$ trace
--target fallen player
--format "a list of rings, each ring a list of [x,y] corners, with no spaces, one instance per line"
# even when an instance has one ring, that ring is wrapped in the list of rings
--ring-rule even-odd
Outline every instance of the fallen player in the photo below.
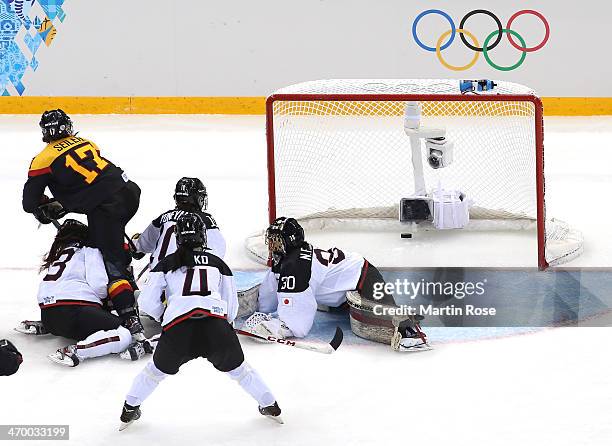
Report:
[[[132,332],[122,325],[122,319],[106,310],[103,302],[107,297],[107,289],[108,279],[102,255],[98,249],[88,246],[88,226],[75,220],[69,219],[63,222],[43,263],[40,272],[47,272],[39,286],[38,301],[41,313],[41,321],[23,321],[16,330],[20,332],[39,335],[48,333],[76,340],[76,344],[71,344],[59,349],[47,357],[52,361],[65,366],[75,367],[86,359],[124,352],[133,343]]]
[[[364,301],[387,306],[397,306],[392,295],[383,292],[381,297],[375,298],[384,287],[384,279],[378,270],[359,254],[345,252],[337,248],[333,248],[326,251],[315,248],[305,241],[304,230],[295,219],[282,217],[275,220],[268,228],[265,235],[272,264],[259,289],[259,312],[253,314],[245,323],[245,330],[264,337],[271,336],[278,338],[303,337],[307,336],[313,325],[318,305],[330,307],[339,307],[347,302],[347,292],[357,292]],[[394,331],[390,341],[392,348],[397,351],[413,351],[429,349],[425,335],[421,330],[419,323],[420,317],[409,316],[393,319]],[[375,284],[379,284],[379,291],[375,294]]]

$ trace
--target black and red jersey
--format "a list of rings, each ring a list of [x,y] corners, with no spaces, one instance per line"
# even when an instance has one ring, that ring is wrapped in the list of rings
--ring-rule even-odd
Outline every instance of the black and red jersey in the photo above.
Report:
[[[124,186],[127,180],[122,170],[107,159],[101,156],[99,148],[92,141],[76,136],[71,136],[49,143],[31,162],[23,192],[23,207],[26,212],[34,212],[39,205],[47,186],[55,198],[69,211],[83,213],[87,213]]]

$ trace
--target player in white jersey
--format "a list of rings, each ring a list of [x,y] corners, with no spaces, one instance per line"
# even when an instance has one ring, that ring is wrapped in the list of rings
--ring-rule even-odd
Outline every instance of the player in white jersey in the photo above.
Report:
[[[206,232],[201,218],[194,214],[182,214],[176,223],[177,251],[158,263],[151,273],[150,277],[139,298],[139,305],[146,313],[162,323],[162,332],[153,357],[145,368],[135,379],[126,397],[121,417],[121,431],[141,416],[140,405],[167,376],[177,374],[182,364],[199,357],[206,358],[218,370],[227,374],[258,402],[260,413],[278,420],[281,411],[273,395],[254,369],[245,362],[242,349],[231,323],[238,313],[238,300],[234,279],[231,271],[221,258],[206,251]],[[162,292],[166,293],[166,304],[161,303],[159,297]]]
[[[141,252],[151,254],[149,267],[152,271],[159,261],[176,251],[175,224],[178,218],[186,212],[196,213],[202,218],[207,232],[208,248],[212,253],[221,258],[225,257],[226,247],[226,242],[213,217],[206,212],[208,201],[207,191],[201,180],[197,178],[183,177],[176,183],[174,198],[176,205],[175,209],[166,211],[150,223],[148,227],[140,234],[136,234],[133,238],[136,248]]]
[[[122,352],[132,343],[131,332],[121,324],[122,320],[103,308],[103,300],[107,298],[108,277],[101,252],[97,249],[86,245],[88,238],[88,227],[75,220],[69,219],[63,222],[45,259],[41,271],[47,271],[38,289],[38,301],[41,312],[41,320],[45,331],[56,335],[79,341],[60,349],[48,356],[52,361],[66,366],[75,367],[85,359]]]
[[[259,335],[282,338],[307,336],[313,325],[318,305],[324,305],[330,307],[340,307],[347,301],[346,296],[347,291],[357,291],[363,299],[389,306],[397,306],[393,297],[383,292],[381,298],[376,299],[374,291],[376,283],[384,285],[384,279],[378,270],[360,255],[333,248],[326,251],[315,248],[305,241],[304,230],[295,219],[280,217],[273,222],[266,231],[266,241],[273,263],[259,289],[259,312],[251,316],[245,323],[247,329]],[[394,349],[400,351],[424,349],[428,348],[425,334],[421,331],[418,320],[423,318],[408,317],[401,320],[393,321],[395,331],[391,343]],[[277,312],[278,317],[270,316],[272,312]]]

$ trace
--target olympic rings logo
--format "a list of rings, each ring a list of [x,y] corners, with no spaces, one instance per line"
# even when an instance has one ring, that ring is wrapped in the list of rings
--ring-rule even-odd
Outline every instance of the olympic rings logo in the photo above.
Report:
[[[436,9],[429,9],[419,14],[415,19],[412,26],[412,35],[418,46],[429,52],[435,52],[440,63],[447,68],[454,71],[462,71],[467,70],[475,65],[481,53],[490,66],[500,71],[511,71],[521,66],[524,62],[528,53],[537,51],[546,45],[550,36],[550,27],[546,18],[536,10],[521,10],[512,15],[504,28],[499,18],[490,11],[482,9],[472,10],[461,19],[458,29],[452,19],[446,12]],[[443,33],[438,39],[435,47],[426,46],[419,38],[417,34],[417,25],[422,18],[431,14],[441,15],[449,22],[451,29]],[[521,15],[533,15],[539,18],[545,26],[545,35],[543,39],[537,46],[527,47],[524,38],[517,32],[511,29],[512,23]],[[495,63],[491,60],[489,53],[501,42],[503,34],[506,34],[511,45],[522,53],[520,59],[515,64],[508,66],[502,66]],[[481,47],[476,36],[464,28],[465,24],[469,18],[478,14],[483,14],[493,18],[498,28],[488,35]],[[442,56],[442,52],[452,44],[457,34],[465,46],[475,52],[474,56],[469,63],[463,66],[455,66],[448,63]],[[518,39],[520,46],[514,39]],[[468,42],[468,37],[472,43]]]

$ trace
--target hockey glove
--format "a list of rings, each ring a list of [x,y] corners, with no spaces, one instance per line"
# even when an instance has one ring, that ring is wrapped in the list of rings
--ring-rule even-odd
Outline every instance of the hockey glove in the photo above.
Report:
[[[65,216],[68,212],[58,201],[54,200],[49,201],[38,206],[38,207],[33,213],[36,219],[42,224],[48,224],[52,222],[52,220],[57,220]]]
[[[7,340],[0,340],[0,376],[8,376],[13,374],[17,372],[21,363],[23,362],[23,358],[21,354],[11,342]]]

